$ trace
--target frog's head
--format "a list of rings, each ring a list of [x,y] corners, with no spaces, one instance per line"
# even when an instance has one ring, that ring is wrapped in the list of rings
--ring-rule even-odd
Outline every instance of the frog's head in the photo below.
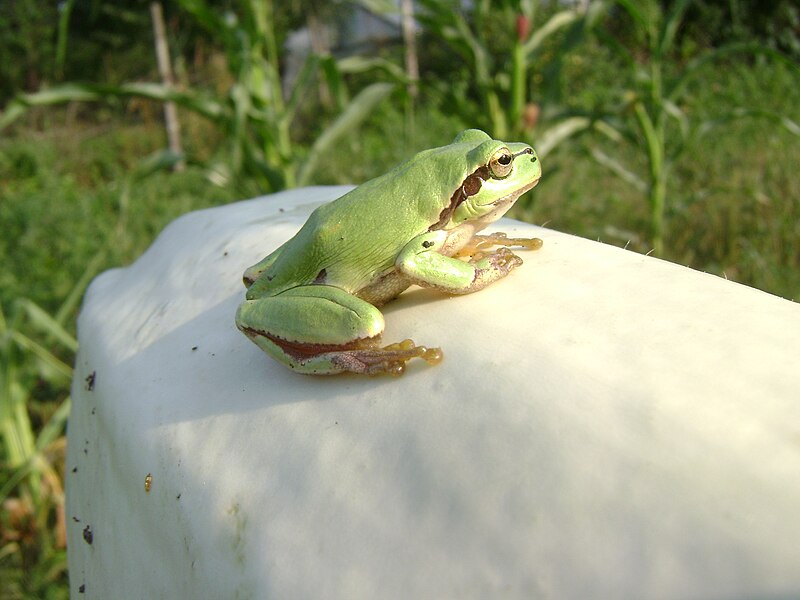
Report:
[[[457,225],[467,221],[478,221],[489,223],[501,217],[514,203],[519,197],[537,184],[541,176],[541,165],[535,152],[529,145],[522,143],[509,143],[493,139],[482,131],[473,129],[462,132],[453,140],[453,145],[458,145],[466,151],[466,166],[464,178],[453,194],[448,210],[450,224]]]

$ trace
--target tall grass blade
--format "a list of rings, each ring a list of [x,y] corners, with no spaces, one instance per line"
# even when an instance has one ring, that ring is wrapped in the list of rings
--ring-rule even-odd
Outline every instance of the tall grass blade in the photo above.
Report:
[[[396,82],[402,84],[406,84],[408,80],[405,70],[400,66],[384,58],[380,57],[350,56],[336,61],[337,68],[343,73],[356,74],[374,70],[381,71],[390,77]]]
[[[624,9],[634,21],[636,25],[637,25],[644,30],[649,30],[651,24],[649,19],[639,10],[640,6],[640,2],[635,2],[631,0],[616,0],[616,3]]]
[[[43,452],[52,444],[56,442],[63,432],[69,416],[71,408],[71,397],[68,396],[51,416],[42,428],[39,433],[36,440],[36,447],[38,452]]]
[[[68,31],[71,14],[76,0],[66,0],[60,4],[60,13],[57,30],[56,50],[55,63],[56,71],[59,77],[63,76],[63,71],[66,58],[66,54],[68,39]]]
[[[55,105],[77,101],[81,102],[105,100],[121,97],[139,97],[161,101],[172,101],[212,120],[225,116],[226,110],[224,105],[201,93],[180,91],[160,83],[142,82],[134,82],[118,85],[69,83],[33,93],[19,95],[11,102],[0,120],[0,129],[19,117],[27,107]]]
[[[708,120],[701,124],[698,133],[702,135],[707,134],[715,128],[743,118],[756,118],[768,120],[782,127],[789,132],[800,137],[800,124],[779,113],[758,109],[753,109],[740,107],[726,114],[712,120]]]
[[[603,152],[597,148],[592,148],[591,153],[597,162],[607,168],[615,174],[621,179],[631,185],[641,193],[647,193],[649,185],[634,172],[626,168],[617,160]]]
[[[382,101],[395,90],[396,86],[390,83],[375,83],[366,87],[350,102],[346,108],[315,142],[307,158],[298,172],[298,185],[302,186],[307,184],[318,162],[323,155],[331,151],[336,143],[346,134],[361,124],[377,104]]]
[[[335,60],[331,57],[320,58],[315,55],[309,55],[304,62],[303,66],[298,74],[286,104],[284,119],[291,124],[300,104],[305,98],[314,80],[316,69],[321,66],[325,74],[329,75],[326,80],[331,91],[339,106],[344,104],[345,93],[344,84],[341,77],[336,77]]]
[[[533,55],[539,50],[541,46],[550,36],[580,19],[582,15],[574,10],[565,10],[552,15],[547,22],[535,31],[523,46],[523,50],[526,55],[528,62],[534,59]]]
[[[36,329],[48,336],[54,338],[58,341],[66,348],[74,352],[77,350],[77,340],[70,334],[66,330],[58,321],[37,305],[28,299],[23,298],[17,300],[17,304],[20,309],[24,311],[31,323]]]
[[[0,410],[0,429],[3,439],[6,461],[9,467],[16,468],[23,464],[35,451],[35,439],[31,422],[26,409],[26,393],[16,378],[16,371],[13,367],[4,374],[8,379],[7,385],[4,390],[3,406]]]
[[[104,94],[103,87],[108,87],[88,84],[78,84],[68,83],[43,90],[38,92],[20,95],[18,98],[24,105],[31,106],[44,106],[58,104],[75,101],[93,101],[102,99]]]
[[[7,103],[6,108],[0,115],[0,131],[1,131],[10,125],[15,121],[26,113],[28,108],[24,103],[17,99],[14,99]]]
[[[587,117],[576,117],[570,117],[552,126],[544,132],[536,137],[535,144],[537,154],[541,157],[545,156],[563,141],[588,129],[592,126],[592,121]]]
[[[81,299],[86,288],[91,280],[98,272],[106,258],[106,250],[99,250],[88,263],[81,276],[75,284],[67,297],[61,305],[54,316],[55,321],[63,327],[69,317],[73,315],[76,308]]]
[[[672,49],[676,34],[685,12],[692,0],[677,0],[673,5],[665,19],[662,31],[660,37],[659,50],[659,54],[663,56],[667,55]]]
[[[666,114],[675,119],[679,126],[683,138],[688,137],[690,126],[689,120],[685,112],[681,108],[671,101],[665,99],[663,102],[663,108]]]
[[[225,17],[230,15],[220,10],[212,10],[204,0],[179,0],[181,7],[192,15],[196,22],[207,31],[216,39],[222,42],[228,52],[230,53],[239,49],[240,44],[235,33],[235,29],[229,24],[230,20]]]
[[[48,375],[56,374],[62,378],[67,382],[71,380],[73,370],[71,366],[65,363],[51,353],[48,349],[24,334],[17,331],[13,331],[11,336],[14,342],[21,348],[29,352],[34,356],[39,359],[40,366],[43,367]],[[77,347],[77,342],[75,342],[75,350]]]
[[[71,399],[67,397],[42,428],[39,433],[33,447],[35,451],[15,470],[0,489],[0,505],[13,490],[31,473],[42,469],[47,463],[43,455],[51,445],[55,443],[64,431],[71,407]]]

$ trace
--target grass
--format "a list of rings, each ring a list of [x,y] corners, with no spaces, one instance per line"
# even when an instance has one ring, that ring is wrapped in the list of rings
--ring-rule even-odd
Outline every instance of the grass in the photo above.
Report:
[[[162,172],[140,179],[131,174],[139,159],[158,149],[162,142],[160,128],[135,124],[112,127],[93,127],[89,129],[57,128],[35,137],[0,142],[0,180],[7,182],[0,191],[0,221],[5,235],[0,242],[0,256],[5,267],[0,274],[0,302],[6,306],[17,296],[26,296],[52,311],[66,295],[94,255],[103,254],[101,268],[129,263],[144,250],[158,232],[172,219],[188,211],[235,200],[234,193],[209,184],[203,172],[196,167],[178,175]]]
[[[0,598],[64,598],[68,596],[63,515],[63,465],[66,440],[63,433],[69,402],[70,366],[74,359],[74,326],[80,295],[90,276],[103,269],[126,264],[135,259],[169,221],[188,211],[233,200],[236,194],[209,184],[201,168],[191,168],[176,177],[162,171],[141,179],[135,172],[142,157],[163,145],[160,126],[116,123],[84,127],[51,125],[46,134],[30,130],[0,142],[0,262],[0,409]]]
[[[664,258],[787,298],[800,300],[800,172],[795,168],[800,151],[800,138],[771,121],[757,118],[745,118],[724,122],[704,136],[698,136],[678,160],[669,176]],[[511,216],[534,222],[547,222],[549,227],[646,253],[651,249],[647,239],[649,208],[641,194],[591,159],[590,148],[609,143],[597,136],[587,136],[562,145],[544,160],[544,178],[531,197],[516,206]],[[754,65],[736,63],[723,65],[722,75],[696,83],[688,110],[700,120],[729,113],[738,106],[779,113],[800,123],[800,91],[795,76],[782,66],[767,62]],[[643,162],[626,148],[612,148],[626,163],[643,167]]]
[[[133,116],[101,110],[93,120],[68,121],[62,109],[35,113],[29,126],[0,141],[0,315],[5,317],[0,337],[4,349],[5,387],[12,377],[28,408],[16,423],[24,430],[43,467],[21,485],[12,485],[20,471],[12,462],[7,448],[0,448],[0,488],[12,490],[0,500],[0,597],[66,597],[65,550],[59,518],[60,482],[51,475],[61,473],[64,452],[63,415],[68,396],[68,378],[11,341],[25,335],[62,364],[71,364],[73,351],[53,334],[56,328],[26,312],[31,305],[43,308],[73,336],[78,294],[91,273],[132,262],[168,222],[187,211],[238,200],[241,193],[210,184],[202,167],[192,165],[183,173],[158,172],[142,178],[137,173],[143,158],[166,144],[157,114],[145,105]],[[766,120],[746,119],[724,123],[708,136],[698,138],[675,164],[669,176],[665,258],[789,298],[800,298],[800,171],[796,168],[800,139]],[[588,134],[561,145],[544,159],[544,181],[515,208],[512,216],[641,252],[648,252],[649,207],[644,197],[591,158],[591,149],[601,144],[634,168],[645,163],[628,148],[608,146],[609,141]],[[314,183],[360,182],[376,175],[421,148],[447,143],[464,125],[430,99],[418,110],[414,138],[408,138],[402,110],[385,105],[366,122],[363,135],[342,144],[316,172]],[[768,62],[733,63],[696,83],[684,108],[700,120],[742,106],[778,112],[800,122],[800,88],[789,71]],[[186,118],[187,145],[211,155],[218,140],[204,123]],[[600,68],[582,85],[580,98],[589,106],[607,91]]]

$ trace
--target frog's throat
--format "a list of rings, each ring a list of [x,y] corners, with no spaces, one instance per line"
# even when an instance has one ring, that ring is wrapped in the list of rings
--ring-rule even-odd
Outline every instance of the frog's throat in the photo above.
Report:
[[[541,178],[541,176],[518,189],[513,191],[506,195],[484,206],[500,206],[506,203],[511,204],[522,195],[530,190],[537,185]]]
[[[481,224],[479,228],[480,229],[502,217],[514,204],[520,196],[530,190],[538,183],[539,179],[537,179],[505,195],[490,203],[480,205],[481,212],[479,214],[475,211],[473,206],[469,206],[472,216],[466,221],[473,221]]]

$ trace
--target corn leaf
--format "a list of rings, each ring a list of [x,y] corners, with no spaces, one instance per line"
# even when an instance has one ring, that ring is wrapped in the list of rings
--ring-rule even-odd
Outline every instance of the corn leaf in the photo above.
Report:
[[[404,69],[395,63],[384,58],[359,56],[354,55],[350,57],[344,58],[336,61],[339,70],[343,73],[354,74],[363,73],[372,70],[378,70],[383,72],[391,77],[395,81],[403,84],[407,83],[408,78]]]
[[[592,121],[588,117],[576,116],[565,119],[550,127],[544,132],[536,137],[535,145],[537,154],[541,157],[545,156],[560,143],[573,136],[588,129],[592,126]]]
[[[306,160],[301,167],[298,173],[298,185],[302,186],[307,184],[321,156],[331,151],[336,143],[344,136],[360,125],[376,106],[390,94],[397,87],[393,84],[387,83],[374,83],[364,89],[352,99],[345,110],[338,117],[322,134],[315,142]]]
[[[533,55],[537,52],[543,43],[553,34],[579,20],[581,17],[580,13],[574,10],[564,10],[552,15],[545,24],[538,28],[523,46],[523,50],[529,61],[534,59]]]

